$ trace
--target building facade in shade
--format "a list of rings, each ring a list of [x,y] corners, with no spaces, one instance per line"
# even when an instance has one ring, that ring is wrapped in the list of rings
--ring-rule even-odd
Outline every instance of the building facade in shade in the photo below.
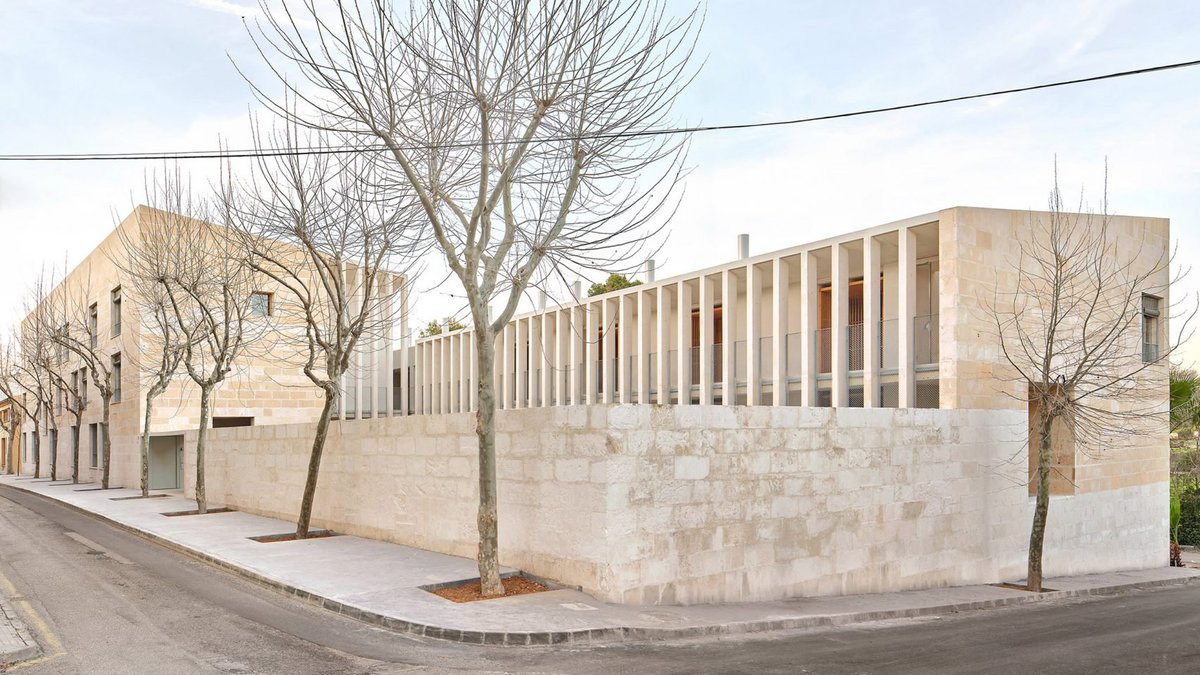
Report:
[[[140,482],[140,443],[147,392],[157,357],[154,348],[156,327],[139,314],[143,305],[132,283],[122,276],[129,243],[138,241],[140,228],[156,226],[167,214],[141,205],[132,211],[103,242],[47,293],[45,304],[56,308],[49,314],[82,335],[76,336],[107,357],[115,388],[110,414],[111,462],[110,483],[136,487]],[[261,276],[248,298],[247,344],[224,382],[215,388],[211,400],[212,428],[315,422],[323,404],[322,393],[302,374],[304,322],[282,288]],[[102,400],[83,359],[64,348],[56,348],[59,374],[66,385],[56,392],[51,410],[57,430],[45,419],[38,429],[26,423],[22,447],[32,448],[32,433],[41,433],[42,471],[48,471],[51,448],[56,445],[60,478],[70,465],[72,438],[79,435],[81,481],[98,480],[102,466]],[[184,447],[183,433],[199,427],[199,392],[182,365],[166,390],[154,400],[151,424],[150,483],[155,490],[190,486],[195,474],[194,449]],[[392,322],[389,318],[383,333],[366,337],[352,361],[351,371],[345,376],[339,410],[349,418],[391,415]],[[403,277],[385,273],[377,291],[399,300]],[[76,401],[82,410],[78,426],[70,410]],[[24,473],[33,471],[33,461],[24,462]],[[356,271],[349,268],[350,288]],[[32,312],[24,324],[35,320]]]

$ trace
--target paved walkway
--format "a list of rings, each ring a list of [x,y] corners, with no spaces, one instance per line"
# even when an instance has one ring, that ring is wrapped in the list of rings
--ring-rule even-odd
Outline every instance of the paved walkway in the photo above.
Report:
[[[1123,589],[1185,583],[1200,577],[1200,569],[1166,568],[1050,579],[1045,583],[1057,591],[1040,595],[988,585],[935,589],[888,594],[807,598],[772,603],[644,607],[607,604],[579,591],[563,590],[464,604],[455,604],[418,588],[477,577],[474,560],[350,536],[261,544],[247,537],[294,531],[293,523],[239,512],[168,518],[161,513],[194,509],[194,501],[183,498],[179,491],[169,491],[166,498],[119,500],[139,493],[132,489],[96,490],[94,485],[75,486],[3,475],[0,482],[56,500],[172,547],[298,596],[316,600],[329,609],[389,627],[444,639],[487,644],[538,644],[585,640],[665,638],[802,628],[927,615],[1026,603],[1055,598],[1116,592]]]

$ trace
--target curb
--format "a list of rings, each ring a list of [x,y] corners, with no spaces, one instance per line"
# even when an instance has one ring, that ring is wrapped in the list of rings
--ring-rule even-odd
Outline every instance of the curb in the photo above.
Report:
[[[6,623],[19,638],[25,643],[25,647],[9,651],[0,652],[0,669],[24,661],[34,658],[41,654],[41,648],[39,644],[30,633],[16,611],[4,600],[0,600],[0,620]]]
[[[466,644],[518,646],[575,643],[669,640],[841,626],[850,624],[1016,606],[1069,598],[1116,595],[1126,592],[1200,582],[1200,577],[1182,577],[1070,590],[1060,590],[984,600],[923,607],[757,620],[672,628],[622,626],[564,631],[513,632],[465,630],[434,625],[380,614],[319,595],[269,577],[152,533],[125,524],[79,506],[9,483],[12,488],[47,500],[102,521],[122,530],[284,594],[315,604],[338,614],[395,631]]]

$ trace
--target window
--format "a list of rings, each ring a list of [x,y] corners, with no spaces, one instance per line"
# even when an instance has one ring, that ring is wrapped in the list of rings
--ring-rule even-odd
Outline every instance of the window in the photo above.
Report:
[[[59,334],[62,339],[57,346],[58,352],[58,362],[61,364],[65,364],[68,359],[68,351],[65,340],[69,335],[69,327],[67,324],[63,324],[60,329],[60,333]]]
[[[1144,362],[1151,363],[1159,360],[1159,342],[1160,298],[1148,295],[1142,295],[1142,358]]]
[[[120,402],[122,397],[121,358],[120,353],[112,355],[112,383],[113,389],[112,402]]]
[[[81,408],[79,394],[79,375],[80,371],[73,371],[71,374],[71,394],[75,400],[71,403],[77,409]]]
[[[95,348],[97,346],[98,336],[98,312],[97,303],[92,303],[89,308],[88,329],[91,348]]]
[[[273,308],[273,298],[271,293],[261,292],[255,292],[250,295],[249,312],[250,316],[262,317],[271,316]]]
[[[56,386],[55,388],[57,392],[57,413],[62,414],[64,410],[65,402],[65,397],[66,393],[64,388],[60,386]]]
[[[113,337],[121,335],[121,288],[117,287],[111,291],[111,333]]]
[[[88,397],[88,389],[87,368],[79,370],[81,384],[79,390],[79,406],[81,410],[85,409],[87,407]]]
[[[94,468],[98,467],[99,448],[98,445],[98,424],[92,422],[89,426],[90,466]]]

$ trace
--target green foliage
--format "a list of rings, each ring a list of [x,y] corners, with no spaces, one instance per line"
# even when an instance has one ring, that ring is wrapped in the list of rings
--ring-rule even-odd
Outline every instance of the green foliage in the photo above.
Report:
[[[426,327],[422,328],[419,333],[419,338],[425,338],[443,334],[443,322],[436,320],[431,320]],[[449,322],[449,329],[451,332],[465,329],[465,325],[460,322],[456,319],[452,317],[446,317],[445,322]]]
[[[1200,374],[1191,369],[1172,367],[1169,374],[1170,414],[1170,431],[1175,432],[1190,427],[1194,429],[1200,426]]]
[[[1175,490],[1172,490],[1170,505],[1170,528],[1171,538],[1173,542],[1178,543],[1179,530],[1182,512],[1181,499],[1179,492]]]
[[[1177,449],[1172,452],[1171,488],[1171,529],[1173,538],[1181,545],[1200,545],[1200,452],[1193,448]]]
[[[588,297],[590,297],[643,284],[640,280],[632,281],[623,274],[612,273],[604,283],[595,283],[591,285],[588,291]]]

